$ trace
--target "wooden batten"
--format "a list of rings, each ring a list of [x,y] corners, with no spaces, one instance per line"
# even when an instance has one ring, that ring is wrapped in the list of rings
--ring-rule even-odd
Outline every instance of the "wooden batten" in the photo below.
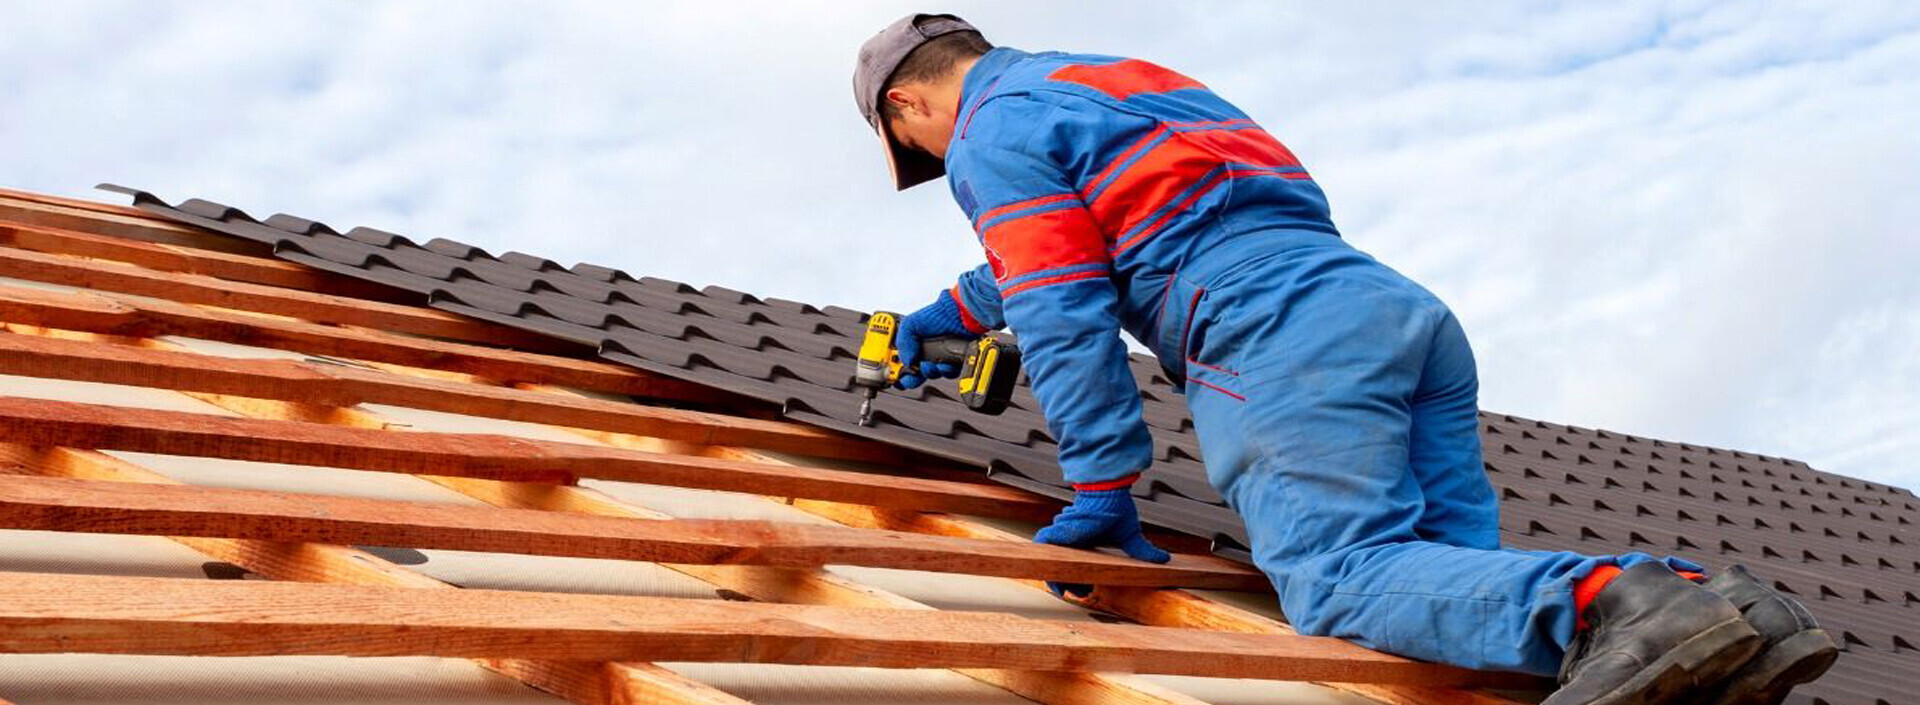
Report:
[[[168,221],[139,210],[0,189],[0,275],[204,304],[100,294],[60,294],[0,285],[0,321],[117,336],[160,349],[148,336],[175,335],[363,360],[390,372],[430,374],[432,379],[319,363],[237,360],[150,349],[0,335],[0,372],[174,389],[235,410],[380,429],[379,417],[346,407],[374,403],[560,426],[626,446],[670,451],[639,460],[616,449],[554,452],[542,442],[465,434],[379,433],[431,439],[417,455],[376,443],[366,469],[419,473],[432,466],[462,473],[418,476],[498,507],[538,509],[699,531],[647,536],[587,530],[572,534],[520,518],[417,516],[416,507],[332,506],[339,499],[263,492],[285,503],[207,492],[86,494],[6,481],[5,467],[67,467],[46,474],[80,479],[164,482],[168,479],[93,451],[0,442],[0,524],[45,511],[62,512],[44,524],[161,533],[213,522],[287,540],[175,536],[175,541],[273,577],[365,585],[442,584],[396,566],[340,571],[335,563],[362,560],[355,549],[300,540],[402,545],[422,537],[453,542],[442,547],[604,557],[691,556],[716,563],[670,563],[666,567],[760,600],[949,615],[815,568],[833,550],[881,555],[881,545],[786,532],[752,534],[744,522],[659,521],[666,516],[569,483],[584,467],[610,464],[613,479],[770,494],[815,514],[914,544],[937,537],[960,538],[973,553],[926,556],[950,566],[1031,546],[1022,538],[942,511],[1044,519],[1058,504],[1006,488],[1006,497],[948,496],[945,504],[841,485],[823,469],[785,466],[760,450],[896,463],[904,454],[872,443],[798,425],[585,399],[554,387],[639,395],[721,408],[751,408],[734,395],[612,364],[466,344],[459,339],[505,346],[516,331],[417,307],[395,306],[353,314],[351,307],[407,301],[405,293],[272,259],[250,242]],[[900,623],[833,625],[794,634],[775,629],[711,633],[671,620],[624,634],[569,633],[557,649],[655,648],[651,660],[709,660],[689,653],[709,648],[729,661],[750,650],[783,651],[749,661],[921,667],[941,665],[1048,704],[1116,702],[1140,705],[1199,705],[1194,699],[1132,678],[1087,672],[1139,668],[1101,659],[1127,639],[1100,642],[1104,625],[1058,625],[1085,639],[1038,656],[990,629],[911,648],[942,663],[880,663],[865,652],[897,651]],[[323,637],[378,651],[391,635],[445,635],[489,667],[581,703],[667,702],[737,705],[743,701],[651,664],[519,658],[485,650],[515,642],[513,634],[455,621],[411,624],[369,619]],[[1288,675],[1233,676],[1311,680],[1395,705],[1515,705],[1512,701],[1461,686],[1532,686],[1536,681],[1423,664],[1334,642],[1367,658],[1288,661]],[[291,458],[344,457],[353,438],[294,434],[250,442],[242,429],[126,427],[120,432],[10,413],[16,400],[0,397],[0,426],[20,420],[28,441],[71,440],[140,445],[153,432],[190,454],[315,465]],[[1085,605],[1206,639],[1205,630],[1306,641],[1279,622],[1180,590],[1151,589],[1085,576],[1067,581],[1101,583]],[[125,624],[127,644],[206,616],[174,602]],[[308,628],[298,615],[273,615],[269,597],[248,637],[268,649]],[[1237,663],[1248,655],[1211,642],[1135,655]],[[23,643],[7,640],[23,615],[0,604],[0,652]],[[1241,573],[1233,587],[1265,590],[1265,581],[1249,569],[1222,561]],[[1040,576],[1024,567],[1002,574],[1041,589]],[[727,556],[747,556],[780,565],[726,564]],[[466,335],[419,332],[458,322]],[[190,284],[182,295],[156,283],[181,278]],[[208,641],[192,653],[239,653]],[[315,499],[335,523],[314,520]],[[1417,679],[1401,673],[1412,666],[1430,670]],[[556,344],[535,335],[520,347]],[[696,479],[718,467],[723,480]],[[207,502],[229,501],[210,515]],[[744,620],[792,618],[745,614]]]
[[[169,221],[136,209],[30,193],[0,189],[0,220],[21,224],[81,231],[139,241],[187,246],[205,250],[271,258],[271,248],[262,244]]]
[[[188,305],[161,299],[104,294],[52,292],[0,284],[0,321],[55,329],[140,338],[172,335],[304,353],[459,372],[502,381],[521,381],[581,388],[601,392],[707,404],[735,401],[737,397],[687,382],[661,377],[620,365],[450,342]]]
[[[308,423],[273,421],[0,396],[0,423],[6,423],[8,438],[25,443],[307,465],[387,472],[445,475],[528,482],[569,483],[580,477],[717,490],[822,498],[895,507],[929,507],[951,511],[1018,518],[1051,515],[1054,502],[1009,487],[805,467],[789,467],[480,434],[400,433]]]
[[[479,659],[489,668],[576,703],[589,703],[597,705],[752,705],[748,701],[694,680],[664,667],[644,662],[610,662],[509,659]]]
[[[268,655],[431,656],[534,658],[564,660],[722,661],[882,667],[988,667],[1082,672],[1109,671],[1262,679],[1410,683],[1444,686],[1510,684],[1515,678],[1402,659],[1329,638],[1213,632],[1141,626],[1050,622],[997,613],[848,608],[665,598],[558,594],[466,589],[457,592],[322,584],[20,574],[0,583],[0,653],[131,653],[224,656]]]
[[[399,304],[424,304],[424,298],[417,294],[280,260],[183,246],[162,244],[69,230],[26,225],[0,220],[0,246],[45,253],[85,257],[125,263],[159,271],[198,274],[226,280]]]
[[[930,610],[934,608],[819,568],[793,568],[753,565],[662,564],[666,568],[751,599],[767,602],[874,608]],[[1122,674],[1075,673],[984,668],[958,668],[953,671],[1046,705],[1206,705],[1201,701],[1143,679]],[[494,506],[645,519],[667,519],[671,516],[586,487],[504,482],[442,476],[418,476]],[[264,404],[245,398],[197,393],[192,396],[225,409],[258,418],[301,419],[317,416],[331,423],[361,428],[385,428],[392,422],[377,414],[353,409]],[[436,373],[430,378],[489,388],[485,380],[449,373]],[[558,399],[578,399],[582,396],[552,387],[518,390]],[[417,369],[381,366],[394,374],[420,378],[428,373]],[[577,664],[570,670],[592,673],[593,664]],[[553,662],[516,662],[542,664],[542,673],[552,670]],[[149,339],[146,344],[164,348],[169,344]]]
[[[1140,588],[1098,584],[1088,598],[1070,600],[1093,609],[1119,615],[1145,625],[1258,634],[1295,635],[1291,625],[1183,590]],[[961,516],[906,508],[889,508],[795,497],[788,503],[797,508],[847,526],[917,533],[927,535],[1018,543],[1026,543],[1029,539]],[[1331,682],[1319,684],[1393,705],[1518,705],[1518,701],[1491,692],[1431,685]],[[682,446],[677,450],[720,458],[771,463],[782,462],[749,449],[716,446],[704,447]],[[1021,581],[1035,589],[1047,590],[1043,581]],[[1522,681],[1521,687],[1539,687],[1542,681]],[[567,393],[562,390],[548,389],[548,393]],[[1265,592],[1271,588],[1263,585],[1258,591]]]
[[[1287,624],[1183,590],[1140,588],[1120,586],[1097,586],[1091,597],[1075,603],[1148,625],[1265,634],[1295,634]],[[802,498],[786,499],[791,506],[844,525],[961,538],[1026,543],[1027,538],[959,516],[906,508],[890,508]],[[1391,705],[1518,705],[1518,701],[1486,691],[1402,684],[1322,682],[1325,687],[1367,697]],[[620,447],[645,447],[733,460],[778,464],[785,462],[745,448],[714,445],[705,446],[598,431],[584,434]],[[523,389],[561,396],[577,396],[576,392],[549,386],[519,385]],[[1034,589],[1047,590],[1043,581],[1020,580]],[[1016,690],[1033,698],[1045,689]]]
[[[548,662],[511,659],[483,659],[481,665],[582,705],[628,705],[643,702],[671,705],[744,705],[745,701],[650,663],[607,663]],[[451,589],[455,587],[355,548],[327,544],[179,536],[167,537],[212,559],[230,563],[270,579],[408,588]],[[0,441],[0,462],[45,476],[116,482],[179,485],[173,478],[96,451],[65,448],[34,447]]]
[[[317,323],[361,325],[394,332],[544,352],[578,353],[581,346],[544,336],[427,308],[335,296],[219,279],[204,275],[164,272],[121,263],[0,246],[0,276],[110,292],[169,299],[181,303],[211,305],[230,309],[297,318]]]
[[[634,433],[698,443],[736,445],[833,458],[868,460],[898,460],[902,454],[880,444],[801,424],[674,409],[400,375],[340,364],[230,358],[41,336],[0,336],[0,373],[229,395],[339,407],[373,403],[516,421]]]
[[[1145,625],[1258,634],[1295,634],[1290,625],[1183,590],[1159,590],[1097,584],[1091,596],[1073,601],[1096,610],[1119,615]],[[1026,538],[964,518],[937,513],[856,505],[817,500],[798,499],[791,502],[795,507],[849,526],[910,532],[941,536],[1024,543]],[[1374,699],[1390,705],[1518,705],[1518,701],[1493,693],[1432,685],[1322,682],[1325,686]],[[756,454],[744,450],[718,451],[724,457],[751,457]],[[1036,589],[1045,589],[1043,583],[1028,581]],[[1537,681],[1522,687],[1538,686]]]
[[[1121,585],[1245,588],[1260,577],[1233,564],[1186,556],[1161,566],[1105,554],[1037,544],[1013,544],[831,526],[746,520],[645,520],[541,511],[216,488],[0,476],[0,528],[248,539],[354,545],[374,545],[695,564],[745,564],[804,567],[834,564]]]

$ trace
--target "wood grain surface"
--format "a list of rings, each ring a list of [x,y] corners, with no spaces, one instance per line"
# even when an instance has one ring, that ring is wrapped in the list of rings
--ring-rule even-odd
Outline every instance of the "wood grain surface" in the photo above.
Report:
[[[1029,543],[1018,544],[816,524],[720,519],[652,520],[518,509],[219,488],[0,475],[0,528],[168,536],[194,536],[351,545],[369,545],[698,564],[743,564],[802,567],[836,564],[1118,585],[1244,588],[1264,579],[1255,571],[1218,558],[1183,555],[1161,566],[1110,554]]]

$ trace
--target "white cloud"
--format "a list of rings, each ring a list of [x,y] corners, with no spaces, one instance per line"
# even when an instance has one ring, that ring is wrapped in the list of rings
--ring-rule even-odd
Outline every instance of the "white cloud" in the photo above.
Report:
[[[1136,55],[1170,64],[1213,85],[1289,142],[1328,189],[1346,236],[1449,299],[1467,323],[1481,358],[1486,407],[1523,415],[1805,459],[1819,468],[1920,487],[1920,204],[1920,5],[1905,3],[1482,3],[1467,11],[1424,3],[1079,3],[954,3],[1000,44]],[[358,226],[624,267],[640,273],[854,307],[914,307],[978,255],[941,185],[892,194],[875,141],[849,105],[852,50],[880,25],[913,8],[887,3],[69,3],[22,4],[0,28],[0,142],[8,167],[0,185],[83,197],[101,179]]]

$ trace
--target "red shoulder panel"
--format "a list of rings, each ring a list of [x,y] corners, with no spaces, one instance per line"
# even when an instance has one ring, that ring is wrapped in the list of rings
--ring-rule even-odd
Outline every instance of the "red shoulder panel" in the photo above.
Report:
[[[1143,93],[1158,93],[1187,88],[1204,88],[1203,84],[1165,68],[1144,61],[1129,59],[1110,64],[1102,65],[1073,65],[1064,67],[1049,74],[1048,79],[1084,85],[1107,94],[1117,100],[1124,100],[1133,95]]]

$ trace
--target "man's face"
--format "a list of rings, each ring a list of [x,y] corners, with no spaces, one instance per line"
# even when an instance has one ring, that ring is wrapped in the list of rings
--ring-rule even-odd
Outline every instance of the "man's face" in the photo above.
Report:
[[[944,158],[954,130],[957,105],[943,105],[934,94],[938,92],[919,84],[910,84],[888,90],[884,98],[897,108],[897,115],[883,118],[891,135],[903,146]]]

